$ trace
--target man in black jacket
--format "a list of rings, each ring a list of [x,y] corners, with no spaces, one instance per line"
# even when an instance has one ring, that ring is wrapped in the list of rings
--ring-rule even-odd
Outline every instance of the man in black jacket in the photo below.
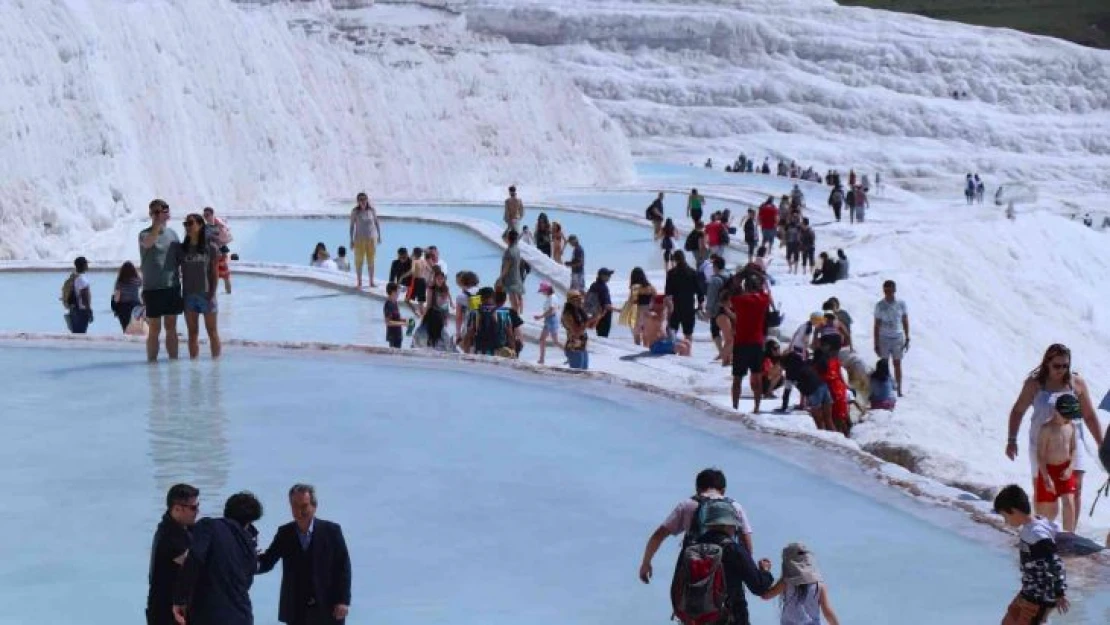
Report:
[[[175,584],[190,547],[191,539],[190,530],[196,522],[199,508],[199,489],[187,484],[176,484],[169,489],[166,498],[166,511],[153,537],[149,573],[149,588],[146,612],[148,625],[171,625],[175,623],[172,607]]]
[[[681,327],[682,333],[688,341],[692,340],[699,298],[703,296],[698,284],[696,271],[687,264],[684,253],[677,251],[672,254],[672,259],[676,266],[667,272],[665,286],[665,294],[671,298],[673,303],[673,311],[669,320],[668,325],[671,330],[676,331]]]
[[[262,517],[262,505],[251,492],[241,492],[231,496],[225,504],[223,518],[203,518],[194,526],[191,546],[175,588],[173,612],[178,625],[186,625],[186,614],[190,625],[253,625],[253,614],[249,592],[258,564],[256,532],[252,524]]]
[[[260,557],[258,573],[265,573],[273,569],[279,559],[283,564],[278,620],[289,625],[342,625],[347,615],[351,597],[351,566],[348,552],[340,525],[316,517],[317,501],[314,486],[296,483],[289,491],[289,499],[294,521],[279,527],[270,546]]]
[[[733,614],[729,625],[750,625],[750,620],[747,601],[744,591],[744,585],[756,596],[760,596],[771,588],[774,581],[771,571],[771,561],[764,559],[759,561],[758,566],[744,545],[737,541],[736,532],[739,521],[731,502],[720,500],[708,504],[705,516],[706,531],[697,541],[698,543],[719,544],[724,550],[722,562],[724,568],[728,599],[726,604]]]

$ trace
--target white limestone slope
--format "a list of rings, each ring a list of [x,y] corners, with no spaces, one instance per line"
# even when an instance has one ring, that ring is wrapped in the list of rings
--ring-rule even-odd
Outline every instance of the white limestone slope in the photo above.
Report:
[[[722,164],[742,151],[757,158],[782,156],[818,166],[876,170],[919,190],[951,189],[957,193],[963,172],[980,171],[994,184],[1022,177],[1041,182],[1060,198],[1110,191],[1110,52],[1089,49],[1054,39],[867,9],[842,7],[825,0],[686,2],[659,0],[567,0],[558,4],[533,0],[471,0],[466,10],[469,28],[535,47],[535,53],[572,75],[584,92],[621,123],[639,153],[658,155],[680,152],[698,160],[713,155]],[[953,100],[952,90],[967,91],[968,99]]]
[[[604,184],[627,181],[632,175],[628,146],[620,130],[583,97],[573,84],[542,62],[517,53],[501,40],[468,32],[457,14],[414,6],[378,6],[336,11],[344,2],[234,3],[229,0],[59,0],[0,4],[0,132],[4,156],[0,165],[0,258],[58,258],[77,252],[91,235],[111,229],[121,218],[144,214],[150,198],[164,196],[179,215],[206,205],[257,210],[311,209],[326,198],[351,196],[358,190],[394,197],[491,197],[507,184]]]

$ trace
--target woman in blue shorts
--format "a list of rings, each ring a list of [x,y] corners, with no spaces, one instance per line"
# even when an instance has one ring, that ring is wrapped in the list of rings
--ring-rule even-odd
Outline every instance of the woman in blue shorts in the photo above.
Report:
[[[181,245],[180,262],[182,289],[190,358],[195,359],[199,354],[199,317],[203,315],[212,357],[217,359],[222,351],[217,326],[217,308],[216,291],[219,279],[218,268],[221,254],[216,243],[207,240],[203,217],[198,214],[189,214],[184,223],[186,236]]]

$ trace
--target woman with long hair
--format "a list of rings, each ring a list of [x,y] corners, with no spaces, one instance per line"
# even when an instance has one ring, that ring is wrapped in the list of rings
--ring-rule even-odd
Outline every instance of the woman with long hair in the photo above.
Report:
[[[186,235],[181,244],[181,252],[179,256],[184,310],[188,336],[188,347],[190,358],[195,359],[199,354],[199,317],[203,315],[212,358],[219,358],[221,351],[221,344],[217,326],[217,305],[218,267],[220,252],[217,243],[207,240],[204,219],[200,214],[189,214],[184,223]]]
[[[1072,393],[1079,399],[1083,423],[1076,422],[1077,443],[1072,472],[1076,474],[1078,487],[1075,496],[1075,510],[1082,509],[1081,495],[1084,475],[1088,467],[1083,424],[1087,426],[1097,445],[1102,446],[1103,434],[1087,384],[1072,368],[1072,355],[1068,347],[1061,344],[1052,344],[1045,352],[1040,365],[1029,374],[1010,412],[1008,428],[1008,436],[1005,452],[1008,459],[1015,460],[1019,450],[1017,436],[1025,413],[1031,406],[1033,410],[1029,430],[1029,446],[1028,450],[1033,480],[1037,474],[1037,445],[1041,428],[1052,418],[1056,396],[1062,393]],[[1065,531],[1074,532],[1076,527],[1063,527]]]
[[[879,359],[876,364],[875,370],[869,376],[870,395],[869,400],[871,409],[894,410],[896,403],[896,397],[894,381],[890,371],[889,359]]]
[[[552,257],[552,229],[551,224],[547,215],[541,212],[538,216],[534,234],[534,244],[541,252],[549,257]]]
[[[323,242],[318,242],[315,247],[310,259],[310,264],[312,267],[328,269],[336,269],[336,265],[331,258],[326,246]]]
[[[565,354],[570,368],[584,370],[588,369],[589,362],[587,348],[587,329],[589,325],[589,316],[584,309],[584,300],[582,292],[577,290],[572,290],[567,292],[567,300],[561,316],[561,322],[566,332]]]
[[[630,294],[629,299],[632,303],[633,311],[630,321],[634,344],[643,345],[644,323],[652,301],[652,297],[656,294],[656,290],[648,280],[644,271],[641,267],[634,267],[630,275]]]
[[[142,306],[142,279],[132,262],[126,261],[121,266],[118,272],[114,287],[112,298],[112,305],[113,311],[120,323],[121,329],[125,332],[132,319],[133,311],[138,307]]]
[[[452,297],[445,273],[439,266],[432,266],[432,280],[428,287],[427,299],[429,307],[437,307],[441,309],[445,315],[450,315],[452,308]]]
[[[442,306],[430,306],[422,318],[419,326],[413,334],[413,341],[414,347],[444,352],[453,352],[457,350],[455,341],[448,331],[446,325],[448,314]]]
[[[567,240],[561,224],[557,221],[551,223],[551,239],[552,249],[551,258],[558,264],[563,264],[563,254]]]

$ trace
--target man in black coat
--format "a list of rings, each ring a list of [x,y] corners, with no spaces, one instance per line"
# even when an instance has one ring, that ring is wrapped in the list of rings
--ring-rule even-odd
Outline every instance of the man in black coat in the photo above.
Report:
[[[240,492],[231,496],[225,504],[223,518],[203,518],[193,527],[192,543],[176,582],[174,597],[173,613],[178,625],[197,625],[253,625],[253,612],[249,592],[258,563],[256,540],[257,533],[252,524],[262,517],[262,505],[251,492]]]
[[[260,556],[258,573],[262,574],[272,570],[279,559],[284,563],[279,604],[279,620],[288,625],[342,625],[347,615],[351,597],[351,566],[348,552],[340,525],[316,517],[317,501],[314,486],[296,483],[289,491],[289,499],[294,521],[280,527],[268,549]]]
[[[190,530],[197,521],[199,506],[199,489],[187,484],[176,484],[169,489],[166,498],[166,511],[153,537],[149,573],[149,589],[146,613],[148,625],[175,625],[172,607],[174,588],[191,544]]]

